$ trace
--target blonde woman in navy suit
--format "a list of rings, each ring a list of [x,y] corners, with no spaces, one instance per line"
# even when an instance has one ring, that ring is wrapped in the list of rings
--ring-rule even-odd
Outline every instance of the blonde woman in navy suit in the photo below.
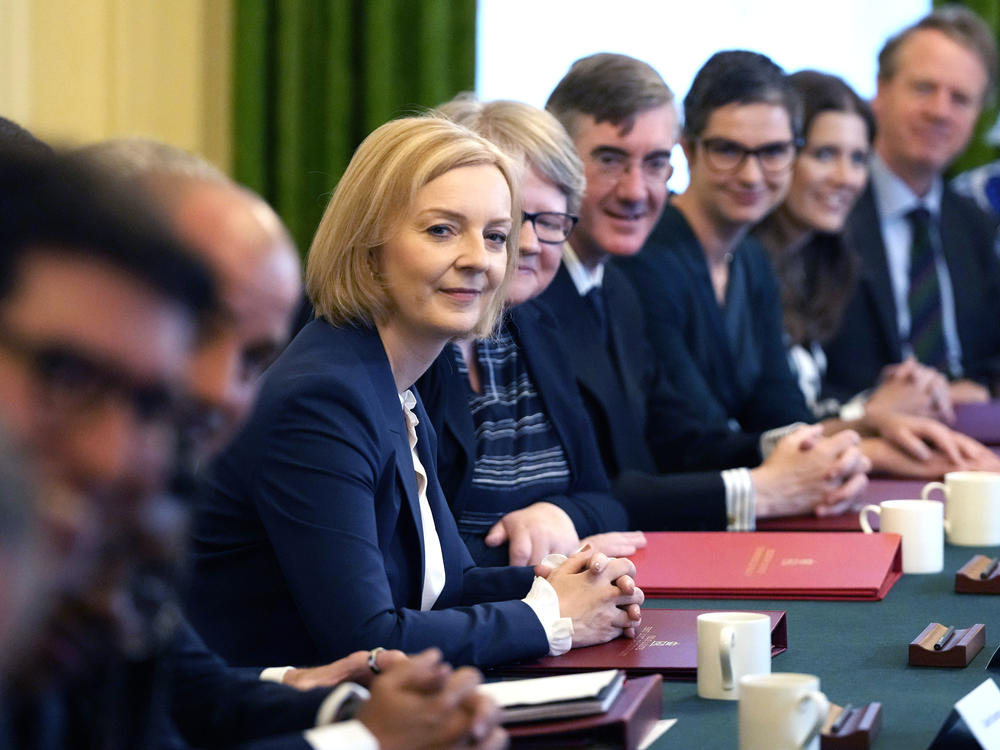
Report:
[[[319,318],[307,325],[267,374],[255,412],[232,446],[214,465],[198,516],[192,617],[205,638],[235,664],[318,663],[376,645],[412,652],[436,645],[452,663],[488,665],[606,641],[634,629],[642,596],[632,580],[632,563],[582,550],[558,567],[476,569],[459,535],[435,474],[435,437],[413,384],[451,339],[487,334],[493,327],[516,256],[519,210],[516,183],[507,159],[489,143],[443,118],[400,119],[378,128],[359,148],[330,201],[309,254],[306,286]]]

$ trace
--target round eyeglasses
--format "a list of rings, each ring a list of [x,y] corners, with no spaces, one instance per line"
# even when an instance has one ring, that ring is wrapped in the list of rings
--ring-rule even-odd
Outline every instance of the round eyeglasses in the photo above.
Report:
[[[531,213],[523,212],[523,222],[531,222],[535,234],[539,242],[551,244],[560,244],[566,241],[579,218],[568,213],[548,212]]]
[[[708,165],[714,170],[720,172],[734,172],[741,168],[749,156],[755,157],[762,170],[769,174],[780,174],[791,168],[799,143],[794,140],[767,143],[756,148],[749,148],[739,143],[723,138],[704,138],[699,141],[704,151]]]

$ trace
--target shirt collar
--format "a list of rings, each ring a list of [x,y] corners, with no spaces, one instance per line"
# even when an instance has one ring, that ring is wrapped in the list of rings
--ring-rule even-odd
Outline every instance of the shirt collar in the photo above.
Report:
[[[922,197],[916,195],[903,180],[896,175],[877,155],[873,155],[871,165],[870,176],[877,208],[880,216],[893,219],[903,217],[914,208],[923,206],[934,216],[939,216],[943,189],[943,183],[940,177],[935,178],[927,194]]]
[[[579,259],[568,242],[563,245],[562,261],[581,297],[594,288],[600,288],[603,282],[604,270],[603,262],[598,264],[593,271],[585,267]]]

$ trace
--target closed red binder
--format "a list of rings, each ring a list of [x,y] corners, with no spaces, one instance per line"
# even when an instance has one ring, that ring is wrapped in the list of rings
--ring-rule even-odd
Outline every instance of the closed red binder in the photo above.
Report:
[[[895,534],[875,534],[823,532],[654,532],[646,534],[647,546],[631,556],[637,567],[637,583],[648,597],[673,598],[712,598],[878,600],[883,598],[901,574],[900,536]]]
[[[619,747],[625,750],[635,750],[660,718],[662,707],[662,682],[659,675],[651,675],[627,680],[618,698],[606,713],[578,718],[514,725],[506,727],[511,739],[511,747],[523,750],[549,748],[564,750],[577,747],[592,747],[597,743],[604,747]]]
[[[660,673],[666,681],[696,680],[697,658],[697,615],[712,611],[741,611],[731,609],[723,610],[644,608],[639,631],[635,639],[619,638],[604,644],[572,650],[558,657],[546,657],[530,662],[509,664],[491,669],[489,675],[534,675],[565,672],[582,672],[606,669],[622,669],[630,676],[654,673]],[[772,656],[787,650],[787,625],[785,611],[760,611],[771,618]]]

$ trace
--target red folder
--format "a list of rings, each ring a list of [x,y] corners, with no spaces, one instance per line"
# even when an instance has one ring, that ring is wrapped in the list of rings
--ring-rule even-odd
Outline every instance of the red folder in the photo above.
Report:
[[[504,665],[491,670],[490,675],[537,675],[541,673],[580,672],[608,669],[624,669],[629,676],[658,673],[666,680],[676,681],[695,680],[697,664],[697,616],[706,612],[735,610],[722,610],[643,608],[640,628],[635,639],[619,638],[605,644],[572,650],[558,657],[546,657],[530,662]],[[782,611],[760,611],[771,618],[772,657],[787,650],[787,634],[786,613]]]
[[[511,747],[522,750],[548,748],[559,749],[591,747],[596,743],[609,747],[619,747],[628,750],[635,750],[660,718],[662,701],[662,683],[660,675],[651,675],[627,680],[618,698],[606,713],[578,718],[513,725],[506,728],[511,739]]]
[[[849,534],[833,532],[654,532],[646,534],[647,546],[631,556],[637,568],[636,581],[648,597],[673,598],[742,598],[765,599],[881,600],[901,574],[900,536],[895,534]]]

